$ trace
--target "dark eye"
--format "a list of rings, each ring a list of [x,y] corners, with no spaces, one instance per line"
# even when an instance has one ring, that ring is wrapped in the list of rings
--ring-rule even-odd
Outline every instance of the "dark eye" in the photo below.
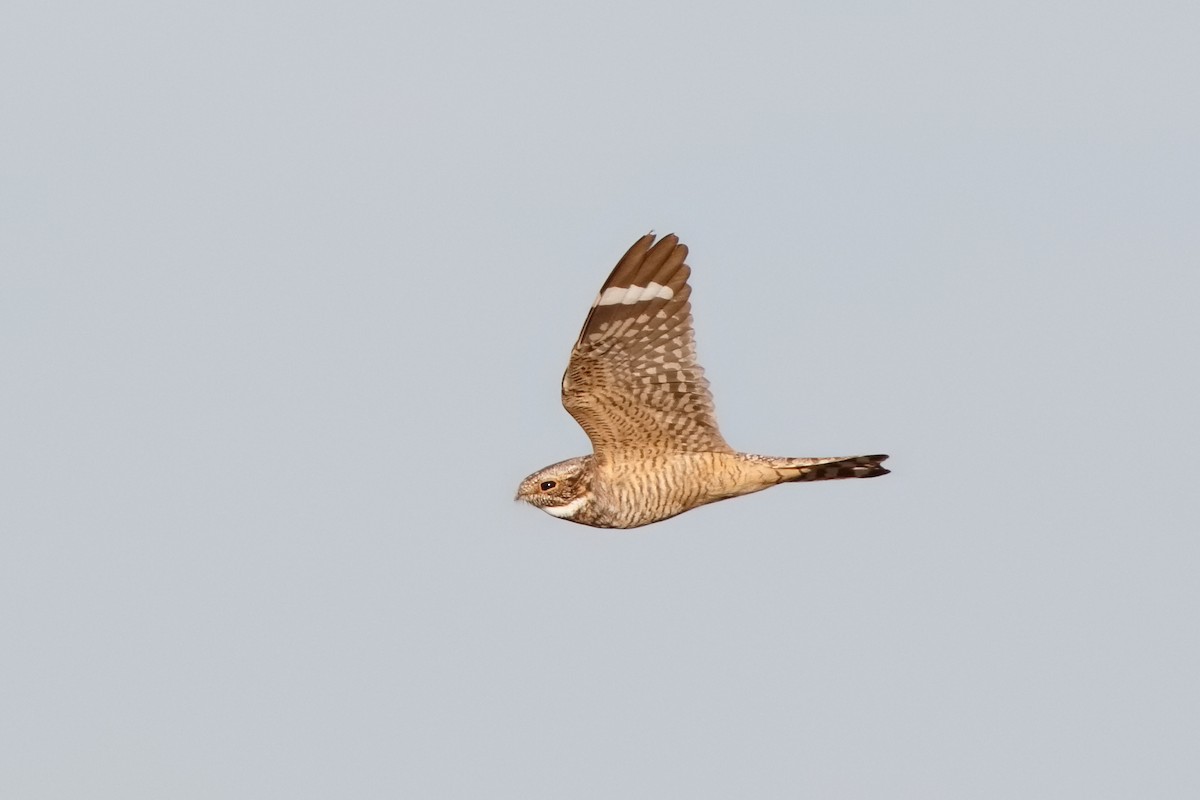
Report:
[[[540,489],[543,491],[548,491],[556,487],[556,481],[545,481],[540,484]]]

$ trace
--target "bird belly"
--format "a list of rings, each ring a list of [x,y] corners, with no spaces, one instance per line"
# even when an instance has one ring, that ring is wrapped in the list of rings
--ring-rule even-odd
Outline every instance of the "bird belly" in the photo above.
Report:
[[[614,528],[632,528],[663,520],[708,503],[745,493],[746,489],[737,487],[738,475],[728,469],[726,453],[681,453],[615,461],[599,471],[593,490],[603,512],[604,520]]]

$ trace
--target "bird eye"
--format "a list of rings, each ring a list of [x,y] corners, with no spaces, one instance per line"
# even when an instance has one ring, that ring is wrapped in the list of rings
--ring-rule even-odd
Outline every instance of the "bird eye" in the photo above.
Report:
[[[543,491],[548,491],[556,487],[556,481],[545,481],[540,484],[540,489]]]

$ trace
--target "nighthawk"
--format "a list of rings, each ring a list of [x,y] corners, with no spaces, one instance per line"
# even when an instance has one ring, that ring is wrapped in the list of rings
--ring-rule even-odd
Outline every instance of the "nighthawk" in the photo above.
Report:
[[[599,528],[633,528],[660,521],[705,504],[763,490],[780,483],[880,476],[889,473],[881,464],[888,455],[815,458],[770,457],[737,452],[726,443],[719,432],[708,382],[696,360],[688,282],[687,247],[670,234],[656,244],[653,232],[639,239],[616,265],[593,303],[574,348],[562,381],[562,403],[590,438],[594,453],[547,466],[522,481],[516,497],[556,517]]]

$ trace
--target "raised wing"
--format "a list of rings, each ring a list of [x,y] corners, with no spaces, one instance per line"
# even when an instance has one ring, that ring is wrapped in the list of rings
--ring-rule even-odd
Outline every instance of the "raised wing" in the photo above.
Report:
[[[594,302],[574,349],[562,383],[563,405],[587,433],[598,456],[656,452],[732,452],[719,433],[708,383],[696,359],[690,304],[689,267],[684,263],[688,252],[673,234],[654,244],[655,234],[648,234],[637,241],[614,268]]]

